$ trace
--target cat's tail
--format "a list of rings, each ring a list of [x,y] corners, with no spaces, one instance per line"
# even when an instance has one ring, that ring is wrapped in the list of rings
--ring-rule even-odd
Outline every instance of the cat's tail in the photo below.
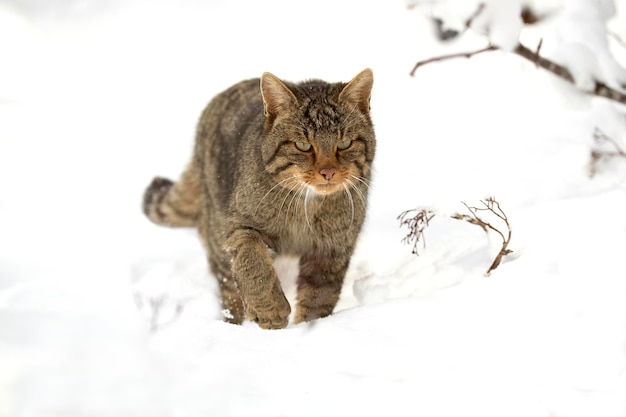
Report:
[[[195,170],[190,166],[183,174],[180,180],[175,183],[167,178],[155,177],[145,191],[143,198],[143,213],[153,222],[160,225],[175,227],[193,227],[198,226],[201,208],[201,189],[199,176]]]

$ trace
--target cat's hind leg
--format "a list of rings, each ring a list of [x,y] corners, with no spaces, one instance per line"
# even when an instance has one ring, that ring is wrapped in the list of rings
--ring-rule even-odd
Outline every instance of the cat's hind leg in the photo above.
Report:
[[[175,183],[167,178],[155,177],[144,193],[143,200],[143,210],[145,215],[153,222],[160,225],[175,227],[193,227],[198,225],[201,209],[201,195],[200,174],[193,161],[183,173],[179,181]]]

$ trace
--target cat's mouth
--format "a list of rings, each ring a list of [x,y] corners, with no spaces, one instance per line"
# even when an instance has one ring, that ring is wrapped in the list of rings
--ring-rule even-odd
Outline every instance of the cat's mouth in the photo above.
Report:
[[[342,189],[342,187],[339,183],[331,182],[327,182],[325,183],[312,185],[313,190],[318,194],[324,195],[328,195],[336,192]]]

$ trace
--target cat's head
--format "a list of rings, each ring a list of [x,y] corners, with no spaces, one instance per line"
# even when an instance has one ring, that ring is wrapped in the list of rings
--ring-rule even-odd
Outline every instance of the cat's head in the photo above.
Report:
[[[367,68],[347,83],[327,83],[323,81],[313,80],[295,84],[284,82],[269,73],[264,73],[261,79],[261,91],[263,98],[265,114],[265,135],[262,147],[262,154],[266,172],[281,186],[296,191],[309,189],[320,195],[326,195],[360,186],[368,181],[375,150],[375,136],[370,116],[370,98],[373,81],[373,72]]]

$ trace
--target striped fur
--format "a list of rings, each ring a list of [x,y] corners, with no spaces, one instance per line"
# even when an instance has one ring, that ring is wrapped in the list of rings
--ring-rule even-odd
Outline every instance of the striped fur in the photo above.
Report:
[[[259,79],[242,81],[217,96],[208,104],[199,121],[193,158],[177,183],[157,176],[146,189],[143,202],[144,212],[151,221],[160,225],[198,228],[206,250],[211,272],[218,278],[226,320],[239,324],[245,319],[254,321],[264,328],[281,328],[287,325],[291,308],[284,295],[273,267],[273,257],[278,253],[301,257],[295,322],[308,321],[331,314],[338,300],[343,282],[366,212],[368,191],[376,143],[369,106],[373,78],[371,70],[364,70],[348,83],[330,83],[312,80],[296,84],[282,81],[268,72]]]
[[[174,227],[199,227],[201,197],[200,199],[200,185],[198,173],[194,171],[193,167],[189,167],[179,182],[175,183],[168,179],[159,177],[155,177],[144,193],[143,204],[143,210],[145,215],[153,222],[159,225]]]

